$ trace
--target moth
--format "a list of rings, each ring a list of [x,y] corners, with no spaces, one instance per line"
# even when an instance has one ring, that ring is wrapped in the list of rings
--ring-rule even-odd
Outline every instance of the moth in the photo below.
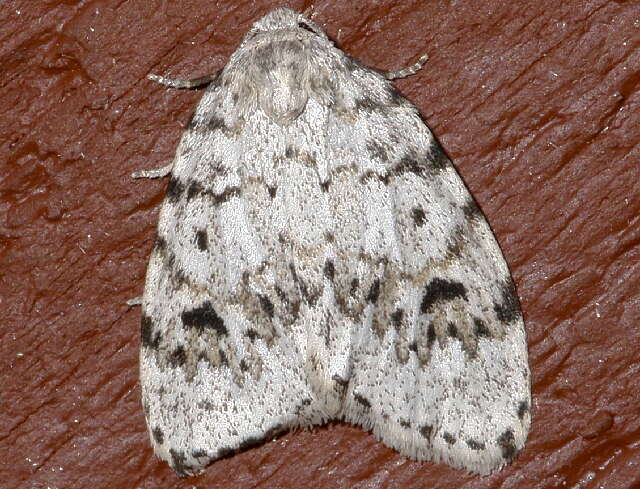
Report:
[[[220,73],[189,82],[150,75],[153,80],[178,89],[208,85],[180,141],[174,161],[164,168],[140,172],[135,177],[171,176],[160,214],[156,242],[149,262],[142,302],[140,377],[144,410],[153,449],[181,476],[196,475],[214,461],[288,429],[311,427],[335,419],[362,426],[389,447],[412,459],[440,462],[485,475],[511,461],[524,444],[530,425],[530,380],[524,324],[514,285],[502,253],[480,209],[415,108],[394,89],[389,80],[416,73],[426,58],[409,68],[386,74],[367,68],[338,49],[314,22],[293,10],[280,7],[256,22]]]

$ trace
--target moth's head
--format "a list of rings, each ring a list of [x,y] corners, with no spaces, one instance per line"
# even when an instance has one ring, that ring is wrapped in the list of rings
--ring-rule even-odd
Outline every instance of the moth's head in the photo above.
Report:
[[[311,38],[317,36],[326,39],[326,35],[319,26],[301,14],[289,8],[278,8],[273,10],[253,24],[253,25],[245,37],[245,42],[262,34],[272,34],[279,32],[285,35],[290,34],[301,40]]]

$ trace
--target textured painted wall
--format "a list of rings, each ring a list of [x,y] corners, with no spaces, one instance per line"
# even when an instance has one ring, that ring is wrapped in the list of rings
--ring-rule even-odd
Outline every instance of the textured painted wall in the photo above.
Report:
[[[525,313],[534,383],[533,427],[527,445],[512,465],[486,479],[440,465],[410,462],[358,429],[338,423],[309,432],[295,432],[217,463],[198,479],[180,480],[152,455],[144,425],[137,374],[140,310],[126,307],[125,300],[140,294],[166,181],[131,181],[130,172],[169,163],[184,126],[200,95],[197,91],[170,91],[144,79],[151,72],[189,78],[221,69],[251,23],[279,3],[267,1],[71,1],[5,0],[0,13],[0,424],[0,488],[190,488],[396,488],[640,488],[640,4],[636,1],[440,1],[286,2],[300,11],[313,6],[314,18],[344,50],[370,66],[389,70],[407,65],[427,51],[431,59],[418,75],[396,82],[401,92],[419,107],[489,219],[512,270]]]

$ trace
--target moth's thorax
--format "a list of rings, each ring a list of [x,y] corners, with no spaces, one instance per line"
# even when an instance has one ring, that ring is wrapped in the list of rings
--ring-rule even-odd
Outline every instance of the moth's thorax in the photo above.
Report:
[[[250,112],[259,107],[271,120],[281,125],[288,125],[302,113],[318,81],[332,76],[334,61],[341,57],[339,52],[317,25],[290,9],[277,9],[258,21],[246,35],[240,47],[232,56],[222,75],[223,83],[229,87],[231,93],[237,93],[239,108]],[[327,66],[327,59],[332,62]]]

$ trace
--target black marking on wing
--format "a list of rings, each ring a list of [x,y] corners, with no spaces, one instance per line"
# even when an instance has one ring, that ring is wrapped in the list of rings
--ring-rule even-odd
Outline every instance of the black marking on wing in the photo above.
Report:
[[[172,448],[169,451],[171,458],[171,465],[172,467],[179,477],[187,477],[191,475],[193,471],[193,467],[186,463],[186,457],[182,451],[178,451]]]
[[[167,187],[166,193],[166,197],[169,201],[174,203],[178,201],[185,189],[185,185],[180,179],[176,177],[172,177]]]
[[[442,434],[442,438],[450,445],[451,445],[455,444],[457,440],[456,439],[451,433],[445,432]]]
[[[274,315],[274,306],[271,300],[265,295],[259,295],[259,300],[262,308],[269,318],[272,319]]]
[[[330,280],[329,281],[333,282],[335,274],[335,268],[334,264],[332,260],[328,259],[325,263],[324,270],[323,269],[324,276],[328,278]]]
[[[455,299],[460,299],[467,300],[466,289],[461,282],[435,277],[425,288],[425,293],[421,305],[421,312],[424,314],[432,311],[433,306],[438,303],[451,301]]]
[[[485,449],[485,443],[476,441],[477,440],[469,439],[465,441],[467,442],[466,443],[469,447],[470,448],[475,451],[480,451]]]
[[[473,318],[474,326],[474,332],[477,337],[482,337],[489,338],[491,337],[491,333],[482,319],[475,317]]]
[[[144,313],[141,319],[141,338],[142,346],[156,350],[158,349],[160,341],[160,332],[155,330],[154,324],[152,318]]]
[[[430,439],[433,433],[433,426],[431,425],[424,425],[419,428],[419,430],[420,434],[426,439]]]
[[[161,428],[157,426],[155,427],[154,427],[152,431],[152,435],[157,444],[163,444],[164,440],[164,434]]]
[[[501,284],[500,292],[501,292],[501,301],[494,303],[494,310],[499,320],[504,323],[507,324],[511,323],[520,318],[521,314],[519,302],[513,283],[509,278]]]
[[[424,225],[426,222],[426,215],[423,209],[418,207],[412,209],[412,217],[415,224],[415,225],[419,227]]]
[[[379,298],[380,292],[380,288],[381,284],[379,278],[375,278],[370,288],[366,298],[367,301],[372,304],[376,304]]]
[[[512,430],[508,429],[499,436],[497,440],[498,445],[501,449],[502,457],[507,460],[511,460],[517,454],[517,449],[515,443],[515,438]]]
[[[196,231],[196,242],[197,246],[200,251],[206,251],[208,248],[208,237],[206,229],[200,229]]]
[[[222,320],[213,307],[210,301],[206,301],[201,305],[191,309],[182,312],[181,317],[183,324],[187,327],[195,328],[201,333],[208,329],[211,329],[215,331],[220,335],[227,335],[228,332],[223,320]]]
[[[529,405],[528,401],[521,401],[518,406],[517,414],[519,419],[522,420],[527,412],[529,412]]]
[[[176,368],[177,367],[183,367],[187,360],[185,348],[181,345],[173,350],[168,356],[167,358],[172,367]]]
[[[369,409],[371,408],[371,404],[369,400],[363,396],[355,392],[354,396],[354,400],[364,408]]]

